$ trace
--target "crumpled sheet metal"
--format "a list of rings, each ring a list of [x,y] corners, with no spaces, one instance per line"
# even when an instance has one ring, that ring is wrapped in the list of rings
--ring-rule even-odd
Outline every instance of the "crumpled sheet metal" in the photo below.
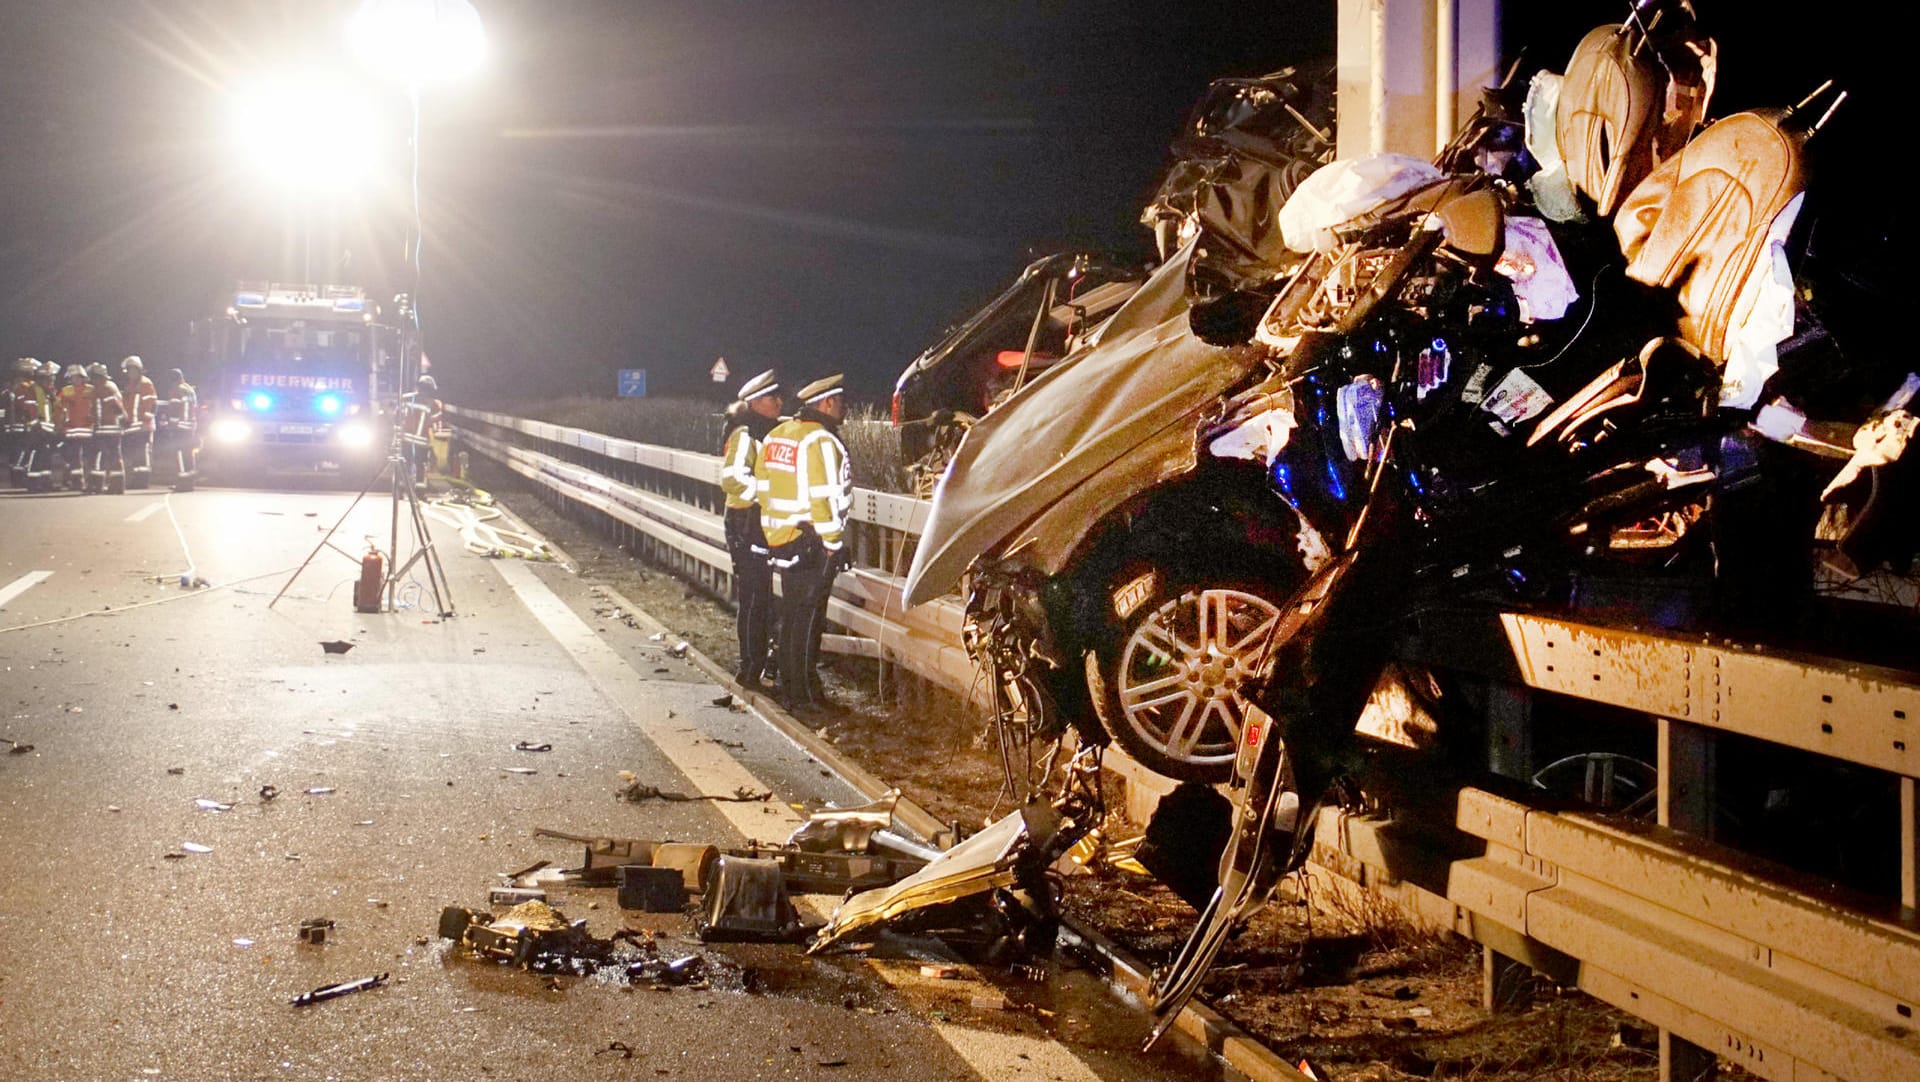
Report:
[[[1098,498],[1079,501],[1092,516],[1079,525],[1084,531],[1103,513],[1163,478],[1156,457],[1144,461],[1134,452],[1169,430],[1183,430],[1189,449],[1198,416],[1259,364],[1255,354],[1212,346],[1193,335],[1188,325],[1187,269],[1194,252],[1191,243],[1161,267],[1109,323],[1098,345],[1057,365],[970,429],[937,493],[908,577],[905,602],[911,606],[937,598],[955,586],[975,556],[1002,546],[1039,515],[1086,485],[1099,487]],[[1042,538],[1052,557],[1064,559],[1076,538]]]
[[[894,812],[902,792],[894,787],[870,803],[855,808],[835,809],[814,813],[789,836],[784,844],[809,852],[867,852],[874,832],[893,829]]]
[[[1017,811],[997,821],[945,853],[921,871],[893,885],[863,892],[840,904],[808,950],[814,953],[860,930],[888,922],[908,913],[1013,885],[1016,876],[1014,864],[1031,837],[1025,811]]]

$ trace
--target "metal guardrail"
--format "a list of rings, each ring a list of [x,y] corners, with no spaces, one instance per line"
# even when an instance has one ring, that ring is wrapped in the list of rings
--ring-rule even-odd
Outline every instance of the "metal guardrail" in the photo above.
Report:
[[[1327,809],[1317,823],[1314,871],[1337,890],[1366,889],[1386,895],[1424,922],[1459,932],[1487,946],[1489,971],[1514,959],[1584,990],[1760,1077],[1778,1080],[1920,1078],[1920,774],[1920,686],[1911,674],[1507,613],[1501,620],[1521,684],[1656,718],[1661,752],[1659,826],[1633,833],[1594,817],[1546,813],[1473,788],[1459,790],[1453,826],[1410,837],[1405,825]],[[1688,741],[1703,733],[1736,733],[1893,773],[1900,785],[1901,898],[1883,909],[1796,888],[1740,855],[1687,835]],[[723,590],[728,564],[718,514],[718,459],[494,413],[449,408],[464,444],[567,499],[601,512]],[[958,640],[961,610],[953,600],[901,611],[897,570],[925,521],[926,505],[909,497],[860,489],[854,502],[856,571],[841,578],[828,615],[841,629],[875,644],[869,651],[966,696],[977,677]]]

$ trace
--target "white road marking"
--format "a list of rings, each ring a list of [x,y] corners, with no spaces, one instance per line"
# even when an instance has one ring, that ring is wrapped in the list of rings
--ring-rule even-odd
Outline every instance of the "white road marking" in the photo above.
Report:
[[[729,793],[741,788],[770,789],[722,747],[686,725],[668,723],[668,710],[649,694],[651,682],[641,676],[522,561],[490,561],[525,606],[608,698],[633,720],[644,736],[702,793]],[[1069,1082],[1101,1082],[1099,1075],[1065,1046],[1053,1041],[1019,1034],[1004,1034],[940,1022],[933,1029],[982,1080],[1060,1079]],[[784,838],[802,819],[790,806],[776,799],[761,803],[715,802],[715,806],[745,838],[762,840]],[[823,918],[830,909],[821,898],[795,898],[800,909]],[[873,972],[894,984],[886,970],[875,964]]]
[[[491,562],[529,610],[608,698],[633,720],[642,733],[701,793],[730,794],[739,789],[769,789],[716,742],[708,739],[683,722],[669,723],[668,710],[651,692],[651,683],[638,674],[521,561],[495,561]],[[785,837],[802,819],[785,802],[770,800],[762,803],[714,802],[716,807],[745,838],[776,841]]]
[[[128,523],[137,523],[142,521],[166,507],[164,501],[155,501],[147,505],[127,516],[124,521]]]
[[[35,585],[51,577],[53,571],[37,570],[26,573],[0,589],[0,606],[4,606]]]

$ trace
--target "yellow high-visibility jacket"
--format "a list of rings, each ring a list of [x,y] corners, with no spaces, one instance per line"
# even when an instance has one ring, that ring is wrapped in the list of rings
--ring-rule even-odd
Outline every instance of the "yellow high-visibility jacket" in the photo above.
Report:
[[[829,551],[841,547],[851,495],[850,467],[845,446],[832,431],[815,421],[795,418],[782,421],[764,439],[755,473],[761,506],[763,531],[771,549],[794,543],[802,534],[802,526],[809,523]]]
[[[727,436],[723,447],[720,484],[725,496],[725,507],[731,510],[738,510],[753,506],[757,499],[758,483],[755,470],[761,451],[761,441],[754,437],[748,425],[742,424],[735,427]]]

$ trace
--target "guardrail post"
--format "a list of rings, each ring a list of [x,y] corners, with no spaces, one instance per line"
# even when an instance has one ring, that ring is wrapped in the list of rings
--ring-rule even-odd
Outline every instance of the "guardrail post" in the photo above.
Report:
[[[1524,781],[1530,780],[1534,770],[1532,759],[1531,720],[1532,695],[1526,687],[1494,682],[1489,688],[1486,711],[1488,748],[1487,755],[1488,768],[1497,775]]]
[[[1706,1082],[1717,1075],[1718,1060],[1714,1054],[1677,1036],[1662,1028],[1659,1034],[1660,1082]]]
[[[1915,778],[1904,776],[1900,778],[1901,904],[1909,911],[1920,910],[1920,795],[1916,795],[1920,785]]]
[[[1660,825],[1708,839],[1714,837],[1715,772],[1716,754],[1714,733],[1707,728],[1660,717],[1657,722],[1658,738],[1658,793],[1657,820]]]
[[[1496,951],[1491,946],[1482,946],[1481,996],[1483,1009],[1491,1013],[1508,1013],[1523,1009],[1531,1000],[1531,970],[1529,966]]]

